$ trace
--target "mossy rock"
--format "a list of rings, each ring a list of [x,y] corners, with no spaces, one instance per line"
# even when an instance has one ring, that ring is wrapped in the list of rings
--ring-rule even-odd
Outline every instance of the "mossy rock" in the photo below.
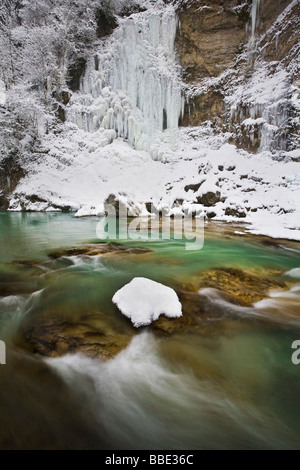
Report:
[[[97,256],[105,254],[143,254],[152,252],[153,250],[141,247],[130,246],[126,246],[118,243],[111,242],[109,243],[97,243],[81,245],[75,247],[64,249],[56,250],[49,253],[48,257],[54,260],[65,257],[80,256]]]
[[[270,290],[275,289],[285,289],[289,287],[286,283],[273,279],[246,272],[238,269],[228,268],[219,268],[207,271],[200,274],[193,284],[183,286],[184,290],[177,290],[178,295],[183,309],[183,317],[176,319],[170,319],[162,316],[150,326],[155,333],[165,334],[169,335],[186,330],[191,327],[199,326],[201,330],[204,326],[208,317],[217,313],[209,307],[209,303],[206,296],[201,294],[202,289],[210,288],[219,291],[221,296],[225,301],[234,305],[245,306],[249,306],[267,297]],[[281,274],[278,270],[269,274]]]
[[[213,270],[207,271],[201,274],[197,283],[197,289],[213,288],[218,290],[224,294],[235,304],[245,306],[250,305],[267,297],[268,293],[271,289],[284,289],[288,286],[283,282],[274,279],[262,277],[244,271],[239,269],[227,268],[218,268]]]
[[[187,330],[191,327],[195,328],[194,327],[199,324],[199,320],[203,319],[203,315],[205,312],[205,302],[203,298],[196,292],[182,291],[177,291],[178,296],[180,301],[182,305],[183,316],[179,318],[172,319],[162,316],[155,322],[150,326],[154,333],[171,335],[180,332]]]
[[[16,340],[18,346],[27,351],[41,356],[52,357],[59,357],[68,354],[82,353],[84,355],[92,358],[109,359],[113,357],[125,348],[130,342],[132,335],[128,334],[123,334],[107,327],[100,328],[83,321],[75,322],[63,320],[54,316],[49,318],[36,318],[27,320],[21,327]]]

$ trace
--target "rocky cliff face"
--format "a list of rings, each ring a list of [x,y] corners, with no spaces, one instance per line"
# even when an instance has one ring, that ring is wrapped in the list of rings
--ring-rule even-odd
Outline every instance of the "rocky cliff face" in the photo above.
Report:
[[[248,4],[238,7],[239,1],[235,0],[223,1],[211,0],[209,1],[199,1],[181,2],[179,9],[180,28],[178,32],[177,40],[177,44],[184,73],[185,80],[188,84],[197,82],[205,77],[217,77],[227,69],[234,66],[236,57],[246,41],[246,25],[250,17]]]
[[[300,144],[296,137],[299,130],[296,101],[299,94],[297,87],[299,80],[299,64],[297,60],[299,53],[299,36],[297,24],[299,19],[300,5],[298,1],[283,0],[274,2],[270,0],[250,0],[246,1],[234,0],[220,2],[215,0],[205,1],[181,1],[178,9],[180,22],[176,41],[186,87],[187,102],[186,111],[180,125],[185,126],[200,126],[206,121],[211,121],[216,129],[234,133],[230,140],[238,146],[254,152],[268,148],[276,150],[292,150]],[[277,89],[272,96],[272,87]]]

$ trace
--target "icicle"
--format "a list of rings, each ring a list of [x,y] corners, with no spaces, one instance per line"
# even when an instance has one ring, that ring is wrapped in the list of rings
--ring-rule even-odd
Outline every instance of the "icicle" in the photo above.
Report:
[[[252,4],[251,17],[252,25],[251,32],[252,38],[255,38],[255,36],[257,25],[258,14],[260,2],[260,0],[253,0]]]
[[[248,45],[248,50],[251,55],[255,51],[256,43],[256,36],[257,28],[259,20],[259,12],[261,0],[252,0],[251,17],[251,36]]]

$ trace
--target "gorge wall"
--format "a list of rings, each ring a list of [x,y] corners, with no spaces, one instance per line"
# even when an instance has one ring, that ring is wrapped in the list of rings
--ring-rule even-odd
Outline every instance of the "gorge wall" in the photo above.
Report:
[[[183,0],[178,6],[180,25],[176,40],[180,63],[183,68],[183,79],[187,87],[187,105],[184,117],[179,124],[183,126],[198,126],[207,121],[211,121],[216,130],[233,132],[232,142],[241,147],[254,152],[271,147],[271,149],[293,150],[299,146],[299,124],[297,117],[299,112],[292,97],[299,96],[299,32],[300,2],[285,0],[279,1],[263,0],[195,1]],[[272,86],[278,88],[273,96]]]

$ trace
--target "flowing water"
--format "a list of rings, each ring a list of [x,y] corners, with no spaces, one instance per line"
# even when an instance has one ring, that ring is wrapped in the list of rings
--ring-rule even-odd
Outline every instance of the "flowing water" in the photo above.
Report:
[[[206,226],[204,248],[199,251],[187,251],[183,242],[177,240],[125,243],[150,247],[154,252],[141,255],[98,256],[93,258],[75,256],[54,261],[48,258],[49,251],[63,247],[72,247],[78,243],[95,240],[98,219],[76,219],[66,214],[0,214],[0,339],[7,343],[7,364],[0,366],[0,410],[1,417],[0,448],[98,449],[239,449],[300,448],[300,367],[292,363],[292,343],[300,338],[300,290],[299,286],[300,244],[284,242],[273,244],[260,237],[235,236],[222,226],[210,224]],[[111,302],[114,292],[136,276],[144,276],[173,287],[194,282],[202,271],[217,267],[236,268],[290,282],[287,290],[271,292],[270,296],[248,307],[235,306],[212,288],[200,291],[208,310],[197,327],[190,327],[169,336],[158,335],[148,328],[139,331],[115,358],[105,361],[75,354],[57,358],[40,358],[16,346],[15,339],[25,319],[56,314],[58,319],[76,319],[90,314],[106,327],[132,336],[132,327]],[[293,278],[283,274],[290,270]]]

